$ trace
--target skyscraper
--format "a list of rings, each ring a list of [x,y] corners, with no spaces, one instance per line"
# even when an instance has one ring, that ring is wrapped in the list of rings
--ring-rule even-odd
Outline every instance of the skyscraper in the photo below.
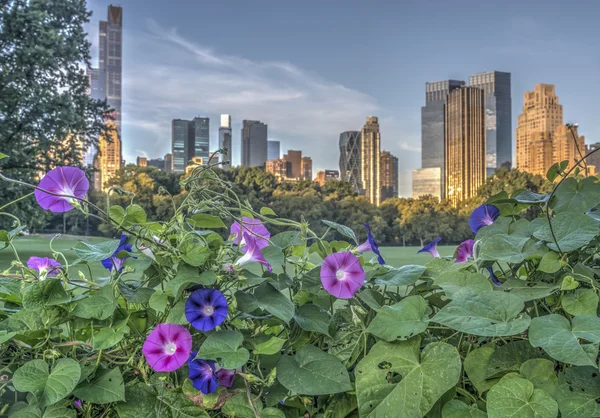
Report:
[[[208,117],[196,117],[190,122],[192,125],[189,129],[190,135],[192,135],[193,146],[191,146],[193,150],[192,154],[189,158],[202,158],[205,165],[209,160],[209,126],[210,122]]]
[[[288,150],[286,154],[285,153],[283,158],[291,163],[291,178],[300,179],[302,176],[302,151],[298,150]]]
[[[565,125],[560,125],[555,129],[553,141],[553,162],[560,162],[565,160],[569,162],[569,167],[574,165],[576,161],[580,160],[584,157],[586,152],[585,143],[585,137],[578,135],[578,127],[576,126],[569,127]]]
[[[305,180],[312,180],[312,161],[311,157],[310,157],[305,156],[301,158],[301,178]]]
[[[495,71],[480,73],[470,76],[469,81],[469,85],[473,87],[478,87],[484,90],[486,111],[486,166],[487,176],[491,176],[496,169],[504,165],[512,166],[512,126],[511,93],[511,74],[507,72],[502,72]]]
[[[243,123],[241,131],[241,165],[253,167],[256,166],[263,166],[267,160],[267,147],[268,127],[269,126],[259,121],[243,120]]]
[[[485,120],[485,98],[483,89],[472,87],[461,87],[450,92],[447,99],[445,123],[445,155],[444,174],[446,191],[445,195],[455,207],[462,201],[475,196],[478,189],[485,181],[486,173],[485,149],[486,145],[485,138],[486,131]]]
[[[552,137],[557,127],[563,123],[563,108],[556,95],[554,85],[546,84],[536,84],[533,91],[524,93],[524,102],[522,114],[518,118],[518,123],[516,133],[516,167],[520,170],[545,176],[548,168],[553,164]]]
[[[190,129],[190,120],[174,119],[172,122],[172,167],[173,172],[182,173],[184,172],[188,162],[192,157],[191,153],[189,127]]]
[[[382,187],[381,196],[381,201],[392,198],[398,198],[398,184],[399,180],[398,165],[398,158],[394,156],[388,151],[383,151],[381,154],[381,189]]]
[[[421,169],[427,169],[438,168],[440,173],[444,172],[445,107],[448,94],[454,90],[465,85],[465,82],[460,80],[442,80],[444,81],[426,82],[426,103],[421,109]],[[413,173],[413,190],[419,190],[428,191],[435,195],[443,196],[444,186],[444,175],[439,176],[431,175],[434,170],[427,170],[421,174],[417,168]],[[428,184],[419,184],[420,181],[424,181]],[[439,177],[440,183],[436,184],[435,182]]]
[[[362,189],[371,203],[377,206],[381,203],[381,195],[380,144],[380,133],[379,129],[378,118],[374,116],[369,116],[361,132],[361,169]]]
[[[339,142],[340,154],[339,166],[340,168],[340,176],[343,181],[347,181],[357,193],[360,193],[362,185],[361,174],[361,150],[360,145],[361,131],[347,131],[340,134]]]
[[[291,173],[292,163],[283,158],[279,158],[275,159],[269,160],[266,163],[265,171],[272,174],[276,177],[279,182],[284,181],[291,177]]]
[[[222,114],[220,119],[219,138],[219,149],[222,150],[220,154],[220,163],[228,162],[228,164],[223,164],[222,167],[224,170],[228,170],[231,166],[232,146],[232,137],[231,120],[231,116],[227,114]]]
[[[100,136],[98,143],[98,152],[94,163],[97,170],[94,174],[94,189],[105,191],[108,189],[107,184],[108,180],[114,176],[117,170],[121,169],[120,152],[121,142],[117,130],[112,128],[108,134],[109,138],[104,134]],[[107,125],[111,126],[114,122],[108,122]]]
[[[278,159],[281,157],[280,152],[280,141],[275,141],[269,140],[268,143],[267,155],[267,159],[270,160]]]

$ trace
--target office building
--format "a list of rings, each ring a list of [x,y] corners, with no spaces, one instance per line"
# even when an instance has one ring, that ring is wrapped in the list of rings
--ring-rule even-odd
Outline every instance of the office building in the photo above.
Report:
[[[340,179],[340,172],[337,170],[320,170],[322,171],[318,171],[315,177],[315,182],[323,186],[328,182],[331,181],[339,181]]]
[[[416,169],[412,171],[412,197],[417,198],[421,196],[430,195],[440,200],[442,199],[440,186],[441,182],[441,178],[443,174],[440,167],[432,167],[430,168],[426,168]]]
[[[291,178],[292,165],[291,162],[283,158],[278,158],[266,162],[266,172],[273,174],[277,178],[279,182],[285,181]]]
[[[511,74],[507,72],[492,71],[488,72],[480,73],[470,76],[469,81],[469,86],[481,88],[484,91],[486,112],[486,167],[487,177],[491,176],[496,169],[502,167],[512,167],[512,126],[511,93]]]
[[[361,150],[360,145],[361,131],[347,131],[340,134],[339,143],[340,155],[339,164],[341,180],[348,182],[357,193],[361,192],[362,185],[361,172]]]
[[[203,117],[197,117],[192,120],[174,119],[172,122],[172,139],[173,171],[181,173],[185,172],[189,161],[195,158],[201,159],[204,164],[208,162],[210,157],[209,148],[209,118]]]
[[[291,173],[291,178],[300,179],[302,176],[302,151],[296,150],[288,150],[286,154],[284,154],[283,158],[288,161],[292,164]]]
[[[224,170],[228,170],[231,166],[232,150],[232,137],[231,120],[231,116],[227,114],[222,114],[220,118],[219,139],[218,145],[220,150],[221,150],[219,160],[223,164],[221,166]]]
[[[545,176],[548,168],[553,164],[552,138],[557,127],[563,123],[563,109],[555,93],[555,86],[548,84],[537,84],[533,91],[524,93],[524,102],[522,114],[518,118],[518,123],[516,133],[516,167],[520,170]]]
[[[260,166],[264,166],[267,160],[267,148],[268,126],[260,121],[243,120],[241,132],[241,165],[251,167]]]
[[[189,158],[202,158],[205,165],[208,162],[210,157],[209,152],[210,143],[209,142],[209,127],[210,123],[208,117],[195,117],[190,123],[189,133],[192,137],[192,142],[191,146],[193,150]]]
[[[169,154],[165,154],[164,159],[164,166],[166,171],[170,171],[170,172],[174,171],[173,168],[173,154],[171,153],[167,153]]]
[[[381,160],[380,164],[381,170],[381,201],[398,197],[398,184],[399,180],[398,163],[398,158],[394,156],[389,152],[383,151],[380,155]]]
[[[369,116],[361,132],[361,171],[362,189],[371,203],[377,206],[381,203],[381,198],[380,141],[381,141],[378,120],[376,116]]]
[[[207,164],[207,160],[201,157],[192,157],[186,167],[185,170],[186,175],[187,175],[191,174],[193,170],[199,166],[201,166]]]
[[[107,184],[108,180],[112,178],[121,167],[120,152],[121,147],[119,135],[116,129],[111,129],[109,132],[100,136],[98,144],[98,149],[94,164],[97,170],[94,174],[94,189],[99,190],[106,191],[108,188]],[[113,122],[108,122],[107,125],[114,127]]]
[[[553,165],[555,162],[568,161],[568,167],[572,167],[576,162],[582,160],[586,153],[585,142],[585,137],[578,134],[578,126],[558,125],[554,132],[553,143]]]
[[[267,156],[268,160],[272,160],[279,159],[281,156],[280,145],[280,141],[276,141],[270,140],[268,141]]]
[[[138,156],[136,160],[136,165],[139,167],[146,167],[150,164],[148,164],[148,159],[145,157],[140,157]]]
[[[444,183],[446,188],[445,196],[454,206],[458,206],[460,202],[475,196],[478,189],[485,182],[486,172],[485,150],[486,145],[485,138],[486,131],[485,122],[485,98],[483,89],[473,87],[461,87],[450,92],[447,98],[445,122],[445,144]]]
[[[311,157],[306,157],[306,156],[301,158],[301,173],[300,178],[306,180],[312,180],[312,161]]]
[[[167,171],[171,171],[166,167],[165,162],[166,161],[162,158],[157,158],[155,159],[148,159],[147,162],[147,166],[156,168]]]

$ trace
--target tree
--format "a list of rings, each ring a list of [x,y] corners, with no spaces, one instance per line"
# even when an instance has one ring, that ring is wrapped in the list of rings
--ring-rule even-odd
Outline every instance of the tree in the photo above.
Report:
[[[88,94],[89,84],[85,66],[89,67],[90,49],[83,26],[89,19],[91,13],[87,11],[85,0],[0,0],[0,103],[0,151],[9,156],[0,161],[1,172],[8,177],[24,181],[36,183],[39,175],[58,165],[81,165],[82,151],[95,141],[99,134],[108,129],[105,124],[110,110],[105,102],[94,100]],[[8,208],[28,223],[40,225],[44,218],[33,199],[26,199]],[[23,194],[23,188],[14,184],[5,184],[0,192],[2,204],[9,202]],[[0,224],[6,225],[6,219],[0,219]]]
[[[483,185],[478,190],[478,196],[485,199],[504,191],[510,196],[516,191],[525,189],[538,193],[546,193],[552,191],[552,183],[543,177],[515,169],[510,169],[502,168],[495,171],[493,176],[489,177]]]

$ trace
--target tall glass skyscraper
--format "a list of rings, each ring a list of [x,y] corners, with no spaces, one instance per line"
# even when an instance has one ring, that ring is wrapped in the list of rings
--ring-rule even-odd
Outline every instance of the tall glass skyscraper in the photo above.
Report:
[[[241,132],[241,165],[253,167],[258,166],[263,166],[267,160],[267,148],[268,126],[260,121],[243,120]]]
[[[203,158],[205,164],[208,163],[209,157],[209,117],[197,117],[192,120],[193,127],[190,127],[191,133],[193,132],[193,155],[190,157]]]
[[[361,154],[361,168],[362,190],[364,190],[366,196],[372,204],[379,206],[381,202],[381,168],[380,145],[381,139],[378,118],[374,116],[368,116],[361,132],[361,142],[360,146]]]
[[[340,158],[339,163],[341,180],[346,181],[350,184],[357,193],[361,192],[362,183],[361,176],[361,152],[360,147],[361,131],[347,131],[341,133],[339,140]]]
[[[275,141],[269,140],[268,143],[267,155],[267,159],[270,160],[278,159],[281,157],[280,142],[281,141]]]
[[[507,72],[492,71],[488,72],[480,73],[470,76],[469,81],[470,86],[483,89],[485,94],[486,118],[486,166],[487,176],[491,176],[496,169],[504,165],[512,166],[512,121],[511,98],[511,74]]]
[[[190,158],[190,148],[189,133],[190,121],[180,119],[172,120],[172,162],[173,172],[181,173],[185,172],[185,169]]]
[[[232,162],[231,160],[232,152],[232,137],[231,120],[231,116],[227,114],[222,114],[220,119],[219,138],[219,149],[222,150],[220,154],[220,163],[229,162],[221,166],[224,170],[228,170],[231,166]]]

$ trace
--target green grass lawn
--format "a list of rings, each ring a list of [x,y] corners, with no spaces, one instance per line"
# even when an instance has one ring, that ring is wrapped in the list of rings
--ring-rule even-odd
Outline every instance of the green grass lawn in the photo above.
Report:
[[[400,266],[408,264],[426,264],[432,257],[427,253],[417,254],[419,247],[380,247],[387,264],[394,266]],[[21,260],[25,263],[31,256],[46,257],[52,257],[52,252],[49,247],[51,236],[28,236],[26,237],[19,237],[14,241]],[[53,245],[54,249],[64,253],[67,258],[70,262],[76,259],[74,252],[70,249],[80,240],[84,240],[88,242],[99,242],[106,238],[63,236],[54,240]],[[4,270],[9,267],[14,258],[14,254],[9,247],[0,251],[0,271]],[[92,263],[92,271],[95,277],[101,277],[106,275],[106,271],[99,262],[97,263]],[[456,246],[439,246],[439,251],[442,256],[448,256],[453,254]],[[87,267],[84,270],[87,276]]]

